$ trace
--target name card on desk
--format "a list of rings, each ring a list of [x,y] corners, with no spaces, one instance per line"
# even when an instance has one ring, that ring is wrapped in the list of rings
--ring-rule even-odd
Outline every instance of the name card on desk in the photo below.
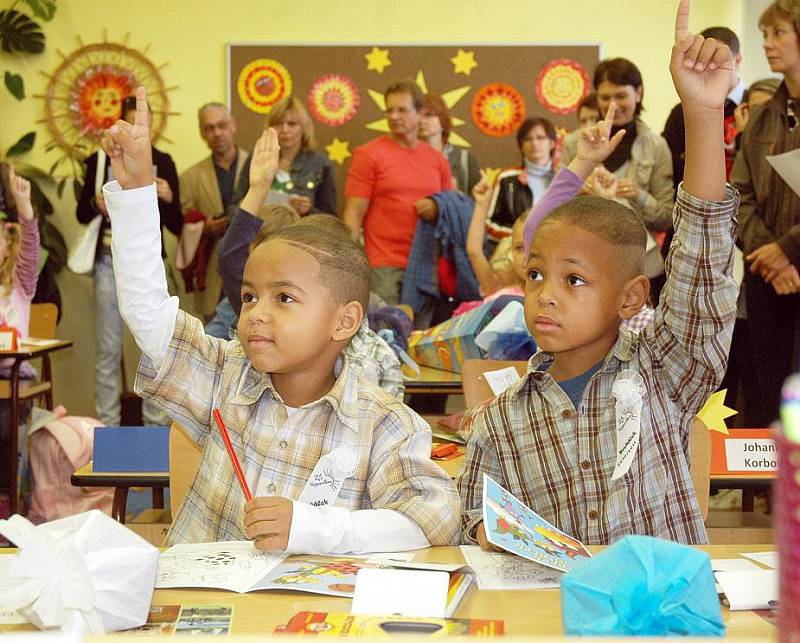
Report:
[[[711,468],[711,474],[767,474],[775,471],[777,466],[776,449],[771,429],[730,429],[728,436],[717,432],[711,432],[712,447]]]
[[[17,341],[18,333],[15,327],[2,326],[0,329],[0,351],[17,351]]]

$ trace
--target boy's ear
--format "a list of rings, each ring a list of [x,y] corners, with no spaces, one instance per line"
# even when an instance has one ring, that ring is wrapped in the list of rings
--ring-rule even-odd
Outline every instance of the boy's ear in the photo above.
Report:
[[[339,306],[335,319],[332,331],[332,339],[335,341],[347,341],[355,335],[360,327],[364,317],[364,312],[360,303],[355,301],[351,301]]]
[[[649,279],[642,275],[638,275],[630,280],[624,285],[622,303],[619,312],[620,317],[624,320],[630,319],[638,313],[647,301],[650,291],[650,283]]]

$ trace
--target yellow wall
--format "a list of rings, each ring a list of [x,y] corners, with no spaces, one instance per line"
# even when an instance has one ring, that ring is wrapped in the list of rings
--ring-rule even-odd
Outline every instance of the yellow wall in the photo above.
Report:
[[[162,72],[167,85],[180,87],[170,95],[173,109],[183,115],[169,119],[166,134],[174,143],[159,146],[173,156],[180,172],[207,153],[196,132],[195,109],[208,100],[226,100],[225,45],[229,42],[335,43],[372,42],[489,43],[573,41],[602,43],[602,56],[628,56],[642,68],[645,85],[645,120],[660,131],[667,113],[677,100],[667,70],[674,20],[675,0],[480,0],[414,0],[370,2],[363,0],[240,0],[224,3],[219,0],[138,0],[133,3],[116,4],[97,0],[61,0],[54,22],[44,24],[48,48],[42,55],[22,57],[0,53],[1,67],[23,75],[28,96],[45,91],[46,80],[38,70],[53,71],[61,60],[56,50],[69,54],[77,45],[77,34],[87,43],[100,40],[107,29],[109,40],[120,41],[130,32],[129,45],[140,48],[150,44],[149,55],[155,63],[170,63]],[[91,278],[62,272],[58,279],[65,305],[58,335],[75,340],[75,348],[54,358],[56,402],[66,402],[71,413],[94,414],[94,309]],[[17,138],[34,127],[38,134],[37,148],[23,160],[47,169],[57,156],[41,152],[48,135],[45,127],[34,123],[43,116],[42,101],[30,97],[20,104],[0,87],[0,150],[5,151]],[[740,31],[745,0],[694,0],[692,28],[701,29],[712,24],[723,24]],[[75,205],[67,189],[64,200],[56,203],[54,221],[70,243],[81,232],[74,218]],[[137,360],[136,351],[128,337],[126,355],[129,371]],[[384,74],[387,82],[393,80],[390,67]]]

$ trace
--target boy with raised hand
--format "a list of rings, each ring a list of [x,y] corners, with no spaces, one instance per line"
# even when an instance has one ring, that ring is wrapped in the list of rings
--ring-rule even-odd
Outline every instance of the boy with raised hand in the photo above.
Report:
[[[726,184],[722,130],[724,101],[733,69],[731,50],[715,41],[688,33],[688,0],[679,5],[670,69],[685,112],[687,144],[686,169],[674,211],[676,236],[667,261],[668,280],[652,324],[637,336],[619,325],[642,307],[649,291],[649,282],[641,273],[646,241],[645,228],[630,210],[610,200],[580,196],[555,209],[538,225],[530,249],[525,301],[526,323],[542,351],[531,359],[527,376],[469,419],[473,431],[464,472],[458,482],[463,504],[463,540],[489,548],[482,522],[481,492],[485,472],[550,522],[586,543],[610,543],[630,533],[648,534],[689,543],[706,542],[706,534],[690,478],[688,452],[691,420],[723,376],[736,310],[737,285],[731,275],[738,197]]]
[[[287,227],[270,235],[252,252],[245,267],[238,341],[227,342],[205,335],[200,322],[179,309],[176,297],[169,298],[159,251],[156,195],[153,183],[145,90],[138,88],[136,124],[116,123],[103,141],[118,180],[103,188],[113,228],[113,253],[121,312],[143,352],[135,387],[144,397],[155,399],[204,449],[199,469],[168,535],[168,543],[255,538],[258,548],[299,553],[338,553],[417,548],[450,543],[457,537],[459,502],[455,487],[440,467],[430,460],[430,430],[415,413],[377,387],[361,380],[341,352],[361,325],[369,294],[369,266],[363,251],[346,233],[333,233],[315,226]],[[246,504],[221,437],[213,427],[212,409],[219,408],[255,499]],[[277,134],[271,128],[256,142],[252,163],[270,183],[278,164]]]

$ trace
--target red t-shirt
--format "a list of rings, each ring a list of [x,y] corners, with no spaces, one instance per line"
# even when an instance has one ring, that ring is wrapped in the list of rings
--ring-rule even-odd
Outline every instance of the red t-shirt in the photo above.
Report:
[[[422,141],[413,149],[402,147],[386,135],[356,148],[346,180],[345,196],[370,199],[364,222],[365,248],[370,264],[374,267],[406,267],[417,223],[417,216],[414,204],[417,200],[445,190],[452,190],[452,178],[448,162],[444,155]]]

